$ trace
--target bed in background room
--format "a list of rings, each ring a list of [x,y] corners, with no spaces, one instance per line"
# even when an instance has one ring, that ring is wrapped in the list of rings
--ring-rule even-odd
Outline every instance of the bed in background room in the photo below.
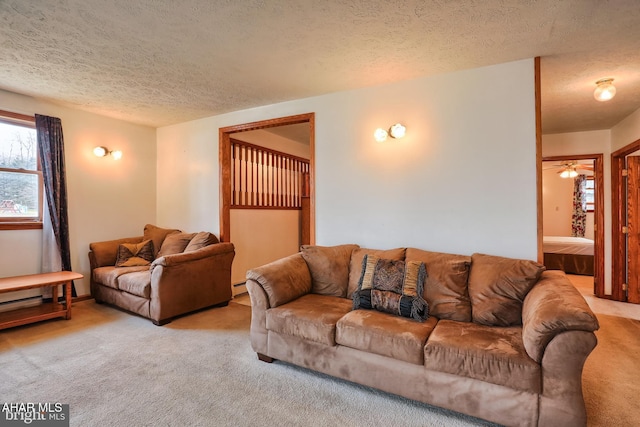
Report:
[[[594,241],[590,239],[579,237],[549,236],[544,236],[543,239],[544,264],[548,270],[561,270],[569,274],[588,275],[593,276],[594,272]]]

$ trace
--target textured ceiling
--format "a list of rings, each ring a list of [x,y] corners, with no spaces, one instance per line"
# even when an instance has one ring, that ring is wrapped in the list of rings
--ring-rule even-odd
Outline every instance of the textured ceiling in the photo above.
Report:
[[[140,124],[160,126],[252,107],[339,91],[541,56],[543,125],[544,133],[609,128],[640,107],[640,8],[639,0],[538,0],[460,0],[456,1],[316,0],[111,0],[0,0],[0,88]],[[609,103],[598,103],[592,97],[595,81],[603,77],[613,77],[619,94]]]

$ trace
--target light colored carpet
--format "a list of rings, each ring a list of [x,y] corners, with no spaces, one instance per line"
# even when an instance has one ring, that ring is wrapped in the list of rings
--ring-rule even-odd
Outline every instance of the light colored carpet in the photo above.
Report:
[[[250,307],[233,303],[227,307],[203,311],[177,320],[163,327],[154,326],[150,321],[90,301],[73,304],[73,319],[50,321],[0,332],[0,402],[58,402],[70,404],[71,426],[364,426],[379,425],[402,426],[488,426],[492,424],[470,417],[422,404],[279,362],[269,364],[258,361],[249,344]],[[640,322],[599,314],[602,327],[598,333],[599,345],[587,361],[584,378],[585,397],[588,405],[589,426],[631,425],[640,415],[633,403],[640,392],[640,380],[637,367],[640,356]]]
[[[258,361],[249,341],[250,307],[233,303],[227,307],[208,310],[178,319],[163,327],[157,327],[149,321],[91,301],[74,303],[72,319],[45,322],[0,332],[0,402],[57,402],[70,404],[71,426],[364,426],[380,425],[399,426],[487,426],[492,425],[480,420],[408,400],[279,362],[269,364]]]
[[[583,392],[587,406],[588,422],[589,426],[635,426],[640,425],[640,408],[637,403],[637,399],[640,394],[640,321],[631,319],[601,314],[597,314],[600,324],[600,330],[596,332],[598,344],[585,363],[583,378]]]

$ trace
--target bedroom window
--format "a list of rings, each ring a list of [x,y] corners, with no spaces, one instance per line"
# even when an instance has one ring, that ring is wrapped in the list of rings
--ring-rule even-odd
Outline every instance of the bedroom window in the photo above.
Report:
[[[38,153],[37,137],[35,127],[35,118],[28,116],[0,111],[0,229],[25,229],[42,227],[42,205],[43,185],[41,168]]]
[[[586,177],[585,181],[584,192],[586,203],[586,212],[594,212],[595,202],[595,182],[594,177]]]

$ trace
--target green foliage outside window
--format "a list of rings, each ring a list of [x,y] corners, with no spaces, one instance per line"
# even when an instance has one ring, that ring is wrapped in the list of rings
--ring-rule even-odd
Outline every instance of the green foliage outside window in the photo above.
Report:
[[[38,172],[37,145],[36,132],[34,128],[6,123],[0,123],[0,218],[22,217],[27,218],[37,218],[39,214],[40,192],[40,176]]]

